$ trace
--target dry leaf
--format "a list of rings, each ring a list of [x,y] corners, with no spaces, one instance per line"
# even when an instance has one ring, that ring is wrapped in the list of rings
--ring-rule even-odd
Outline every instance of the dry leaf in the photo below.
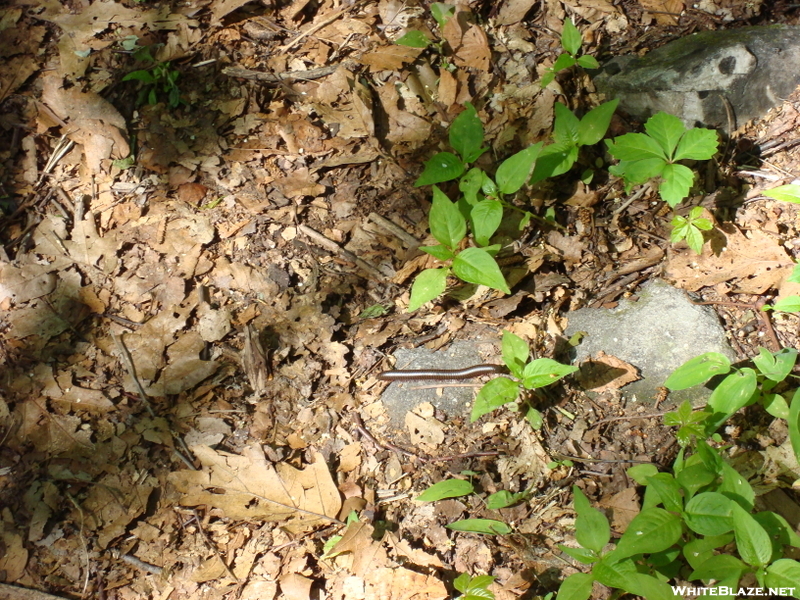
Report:
[[[602,351],[582,362],[577,377],[580,384],[583,389],[599,393],[619,389],[627,384],[640,379],[637,369],[632,365],[614,356],[608,355]]]
[[[684,9],[684,2],[681,0],[638,0],[639,2],[646,11],[652,13],[657,23],[667,25],[676,25],[681,14]]]
[[[392,70],[397,70],[402,69],[403,65],[414,61],[422,52],[422,48],[416,48],[394,44],[390,46],[384,46],[379,48],[375,51],[366,53],[359,59],[361,63],[370,67],[371,71]]]

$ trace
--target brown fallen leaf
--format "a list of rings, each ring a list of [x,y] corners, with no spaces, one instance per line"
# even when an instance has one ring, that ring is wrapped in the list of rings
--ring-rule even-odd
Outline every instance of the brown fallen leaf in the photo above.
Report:
[[[731,224],[721,225],[712,240],[703,246],[703,252],[699,256],[686,247],[671,251],[666,264],[665,277],[680,288],[691,291],[729,281],[731,290],[735,293],[760,294],[771,288],[778,287],[781,281],[790,274],[794,264],[778,240],[764,232],[754,229],[744,234]]]
[[[583,389],[599,393],[619,389],[627,384],[640,379],[637,369],[632,365],[614,356],[605,354],[602,350],[583,362],[577,375],[578,381]]]

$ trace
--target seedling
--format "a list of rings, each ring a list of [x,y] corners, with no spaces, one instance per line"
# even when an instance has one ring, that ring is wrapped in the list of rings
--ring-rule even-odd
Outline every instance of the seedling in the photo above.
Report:
[[[679,242],[685,239],[690,248],[698,254],[702,254],[702,249],[704,242],[702,231],[708,231],[714,228],[710,220],[700,216],[703,212],[703,208],[698,206],[691,209],[688,217],[679,216],[675,216],[671,223],[673,227],[670,237],[670,241],[674,244]]]
[[[154,59],[148,47],[139,46],[137,36],[128,36],[120,42],[126,51],[132,52],[135,59],[140,62],[151,63],[152,66],[147,69],[136,70],[124,76],[123,81],[137,80],[143,83],[137,101],[140,105],[146,102],[151,105],[157,104],[159,94],[166,94],[169,107],[174,109],[185,103],[180,96],[180,91],[176,82],[180,75],[180,71],[172,68],[169,62],[159,63]]]
[[[554,109],[555,114],[553,134],[554,143],[544,147],[539,156],[530,183],[534,184],[547,178],[558,176],[570,170],[578,158],[580,147],[598,143],[606,133],[619,100],[615,99],[600,105],[588,112],[583,118],[579,119],[564,105],[556,102]]]
[[[494,582],[494,577],[487,575],[472,577],[465,573],[458,576],[453,582],[453,586],[464,595],[459,596],[456,600],[495,600],[495,595],[487,588]]]
[[[557,73],[577,65],[585,69],[595,69],[599,68],[599,64],[594,57],[587,55],[579,56],[583,42],[581,33],[569,18],[564,21],[561,37],[561,43],[564,53],[560,54],[552,66],[547,69],[541,80],[541,87],[546,87],[553,81]]]
[[[760,348],[759,355],[753,358],[754,368],[734,369],[727,357],[719,353],[710,352],[691,359],[672,373],[664,385],[671,390],[681,390],[702,384],[716,376],[727,375],[714,390],[708,400],[705,411],[710,414],[702,420],[705,435],[711,435],[731,416],[743,407],[759,403],[772,416],[787,420],[790,440],[796,457],[800,460],[800,389],[795,389],[790,401],[789,392],[775,393],[774,389],[791,375],[798,353],[796,349],[786,348],[776,353]],[[700,435],[694,429],[693,435]]]
[[[687,197],[694,181],[694,172],[688,167],[678,163],[683,160],[708,160],[716,153],[718,145],[717,134],[712,130],[700,128],[693,128],[687,131],[679,118],[660,111],[645,122],[646,133],[631,133],[606,141],[610,154],[622,162],[608,169],[610,173],[623,178],[628,192],[633,185],[643,183],[656,177],[660,178],[659,191],[661,198],[673,208]]]
[[[395,41],[396,44],[409,47],[418,48],[426,48],[430,46],[434,46],[440,56],[444,56],[444,40],[435,41],[430,39],[422,32],[418,30],[411,30],[406,33]],[[455,6],[443,3],[436,2],[431,4],[430,11],[440,30],[444,29],[447,22],[455,13]]]
[[[560,600],[586,600],[591,594],[593,581],[651,600],[674,598],[673,589],[667,582],[676,579],[716,583],[710,594],[732,597],[724,592],[724,588],[736,590],[743,576],[753,574],[760,587],[795,587],[794,597],[798,597],[797,583],[800,579],[800,562],[782,557],[786,546],[800,547],[800,538],[782,516],[766,511],[753,514],[755,493],[747,480],[724,460],[717,450],[700,439],[694,454],[685,459],[683,447],[672,467],[672,473],[659,473],[654,465],[638,465],[628,469],[628,475],[646,489],[641,509],[612,549],[606,550],[610,540],[610,528],[606,515],[592,507],[580,488],[573,486],[578,548],[559,545],[560,549],[577,561],[592,566],[591,573],[577,573],[564,580],[556,597]]]
[[[491,380],[481,388],[477,395],[471,414],[471,421],[475,421],[482,416],[504,405],[515,401],[523,394],[523,390],[532,390],[547,386],[576,371],[578,367],[562,364],[548,358],[541,358],[529,361],[530,351],[527,343],[518,336],[508,331],[504,331],[502,341],[502,358],[514,378],[499,377]],[[526,409],[526,418],[535,429],[539,429],[542,424],[541,412],[529,405]]]

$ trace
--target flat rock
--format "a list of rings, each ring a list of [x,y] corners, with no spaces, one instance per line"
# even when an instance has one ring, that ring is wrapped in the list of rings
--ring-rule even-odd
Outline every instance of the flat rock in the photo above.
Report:
[[[447,418],[462,417],[468,418],[481,379],[473,379],[462,381],[416,381],[391,383],[382,394],[381,399],[387,411],[392,427],[404,431],[407,413],[426,403],[430,403]],[[497,340],[491,341],[455,341],[446,349],[434,351],[425,348],[399,349],[395,352],[395,368],[404,370],[433,369],[458,369],[488,362],[485,357],[497,353]]]
[[[578,379],[595,361],[588,360],[603,351],[599,362],[609,364],[607,381],[598,383],[610,383],[614,376],[621,375],[624,370],[607,357],[614,357],[632,365],[639,371],[640,379],[621,388],[623,394],[643,402],[651,402],[657,397],[658,389],[675,369],[691,358],[706,352],[720,352],[735,362],[736,356],[726,340],[725,333],[715,313],[707,307],[691,303],[683,291],[675,288],[661,280],[652,280],[641,289],[636,302],[623,299],[615,309],[580,309],[568,315],[569,324],[565,334],[570,337],[580,331],[587,333],[575,350],[573,364],[583,365]],[[708,397],[711,391],[701,385],[691,389],[670,393],[670,401],[681,402],[686,398],[696,405]]]
[[[752,119],[763,115],[792,93],[800,83],[800,26],[773,25],[740,28],[731,30],[700,32],[671,42],[641,57],[630,55],[616,57],[603,65],[601,73],[593,79],[599,91],[610,98],[620,98],[620,109],[643,121],[656,112],[663,111],[680,117],[687,127],[702,126],[732,131]]]

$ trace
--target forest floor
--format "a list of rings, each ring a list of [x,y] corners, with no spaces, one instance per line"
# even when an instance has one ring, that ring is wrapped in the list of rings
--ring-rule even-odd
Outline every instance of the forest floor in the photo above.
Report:
[[[573,484],[610,512],[617,534],[639,509],[639,493],[619,459],[668,466],[677,451],[673,432],[658,418],[670,400],[631,402],[612,389],[590,399],[570,380],[543,397],[544,428],[537,432],[513,411],[499,410],[475,422],[418,414],[427,435],[410,436],[388,427],[377,373],[394,366],[387,359],[396,347],[444,348],[454,340],[495,339],[506,329],[530,341],[536,355],[555,357],[571,309],[612,305],[651,278],[662,277],[714,304],[740,358],[798,343],[798,315],[760,312],[761,305],[786,292],[785,277],[800,254],[799,207],[763,197],[762,190],[792,181],[799,173],[797,137],[800,104],[792,99],[734,133],[717,157],[704,166],[701,185],[678,211],[702,204],[726,230],[736,261],[669,245],[670,213],[650,187],[628,204],[621,181],[605,176],[583,183],[579,173],[603,154],[590,148],[573,171],[522,193],[516,200],[540,216],[551,210],[559,226],[532,225],[517,241],[524,271],[510,296],[489,291],[460,302],[450,297],[408,314],[410,281],[431,260],[417,248],[429,242],[430,189],[413,187],[426,159],[446,145],[448,125],[468,101],[478,109],[490,150],[478,162],[489,172],[504,157],[550,136],[556,100],[582,114],[600,102],[586,73],[572,68],[544,90],[539,80],[559,53],[562,22],[571,17],[584,37],[584,52],[599,59],[653,49],[693,31],[799,21],[799,5],[782,2],[715,0],[517,0],[459,3],[457,16],[440,32],[426,5],[393,0],[311,1],[192,0],[188,2],[18,0],[0,11],[0,204],[0,517],[2,594],[13,599],[21,587],[72,599],[436,599],[454,596],[453,579],[460,573],[493,575],[496,599],[534,598],[556,590],[563,577],[580,569],[556,545],[574,545]],[[729,432],[746,462],[785,442],[786,430],[762,415],[748,414]],[[470,478],[481,494],[428,504],[414,498],[431,484],[451,477]],[[513,534],[492,536],[454,532],[445,525],[464,517],[488,517],[511,524]],[[531,498],[511,508],[489,511],[480,498],[498,490],[532,490]],[[412,28],[441,43],[424,50],[395,45],[394,40]],[[640,125],[615,116],[609,135],[635,130]]]

